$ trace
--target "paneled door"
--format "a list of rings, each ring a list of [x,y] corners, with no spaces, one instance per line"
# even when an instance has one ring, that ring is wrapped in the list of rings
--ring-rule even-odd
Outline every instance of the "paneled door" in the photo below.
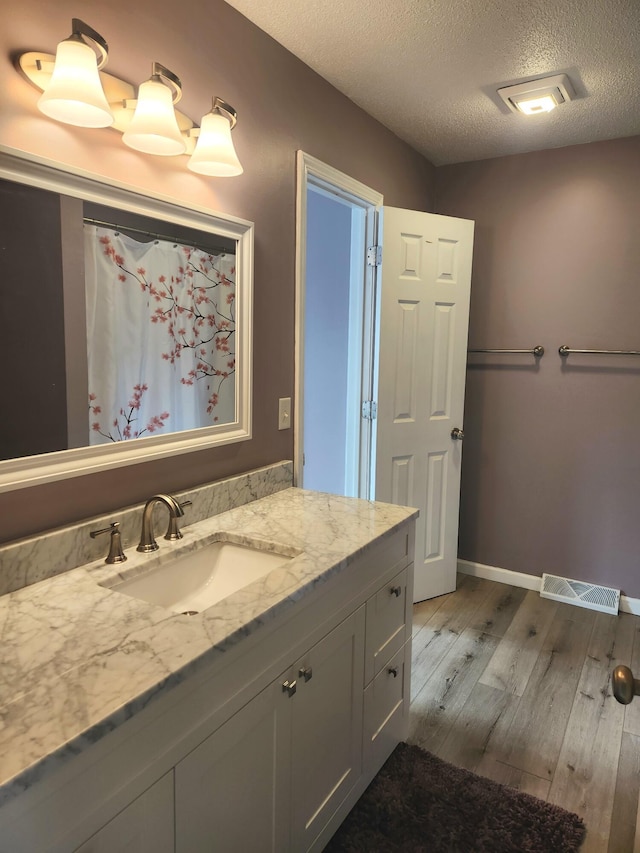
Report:
[[[465,379],[473,237],[473,221],[384,206],[381,213],[382,255],[379,316],[378,404],[375,465],[375,499],[420,508],[416,534],[414,602],[453,591],[456,585],[457,545]]]

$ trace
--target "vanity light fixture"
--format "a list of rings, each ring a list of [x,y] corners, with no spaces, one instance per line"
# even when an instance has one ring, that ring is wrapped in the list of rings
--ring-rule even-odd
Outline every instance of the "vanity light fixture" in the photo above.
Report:
[[[548,113],[556,107],[571,100],[576,96],[567,74],[560,74],[510,86],[498,89],[498,94],[512,112],[528,115],[534,115],[542,113]]]
[[[72,19],[72,36],[59,44],[57,56],[36,52],[24,52],[17,57],[17,67],[33,85],[44,93],[37,104],[48,117],[82,127],[112,127],[122,133],[124,143],[137,151],[161,156],[190,155],[188,166],[194,172],[210,176],[230,176],[242,174],[243,170],[231,139],[231,130],[237,122],[237,114],[233,107],[220,98],[214,97],[212,110],[202,118],[202,128],[198,128],[190,118],[174,108],[183,93],[180,79],[160,63],[152,63],[152,77],[140,85],[137,96],[134,86],[112,75],[99,70],[104,66],[109,48],[101,35],[79,19]]]
[[[62,122],[83,127],[107,127],[113,124],[114,118],[104,93],[99,71],[105,64],[108,56],[108,45],[104,38],[81,20],[74,18],[72,22],[72,35],[58,44],[50,81],[38,102],[38,108],[49,117]]]
[[[129,126],[123,135],[123,142],[130,147],[141,152],[165,156],[183,154],[186,150],[186,141],[179,129],[174,108],[174,104],[180,100],[182,94],[181,81],[176,75],[158,62],[153,62],[152,67],[152,77],[140,85],[134,114]]]
[[[191,138],[196,138],[196,145],[188,163],[188,168],[193,171],[204,175],[228,177],[242,174],[243,170],[235,150],[231,136],[231,132],[237,121],[236,111],[227,103],[218,97],[214,97],[212,104],[212,110],[202,118],[200,128],[193,128],[189,134]]]

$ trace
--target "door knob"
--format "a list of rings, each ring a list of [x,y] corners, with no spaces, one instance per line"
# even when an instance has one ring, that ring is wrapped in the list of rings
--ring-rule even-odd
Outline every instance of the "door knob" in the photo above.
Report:
[[[464,431],[456,427],[452,429],[451,433],[451,437],[452,439],[462,441],[464,438]]]
[[[634,695],[640,695],[640,681],[634,678],[632,671],[626,666],[621,665],[614,668],[612,681],[613,685],[613,694],[617,701],[622,704],[629,704],[633,699]]]

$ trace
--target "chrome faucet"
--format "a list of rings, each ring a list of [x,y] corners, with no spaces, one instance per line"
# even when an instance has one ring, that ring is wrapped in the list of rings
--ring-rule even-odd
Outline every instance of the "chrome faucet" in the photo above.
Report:
[[[153,495],[146,503],[143,511],[141,537],[136,550],[145,553],[156,551],[159,547],[154,537],[153,524],[153,511],[157,503],[162,503],[168,508],[171,521],[184,515],[182,507],[173,496],[163,494]]]

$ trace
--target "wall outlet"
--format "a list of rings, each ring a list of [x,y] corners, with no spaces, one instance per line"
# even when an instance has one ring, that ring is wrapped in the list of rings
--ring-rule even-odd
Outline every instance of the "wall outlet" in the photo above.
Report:
[[[291,424],[291,397],[279,398],[278,425],[278,429],[281,430],[290,428]]]

